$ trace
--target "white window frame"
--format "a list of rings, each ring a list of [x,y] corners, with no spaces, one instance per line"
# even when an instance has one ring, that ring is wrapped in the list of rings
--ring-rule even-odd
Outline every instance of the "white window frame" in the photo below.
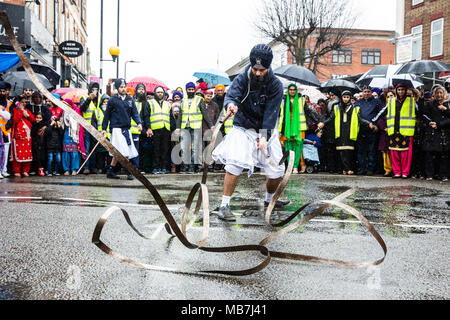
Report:
[[[415,6],[419,4],[424,2],[424,0],[412,0],[412,6]]]
[[[444,18],[441,18],[431,21],[431,25],[430,46],[430,57],[434,57],[443,55],[444,45]],[[441,48],[440,52],[436,53],[433,53],[433,36],[438,35],[441,34],[442,39],[441,44]],[[441,29],[438,31],[433,31],[433,25],[438,22],[442,22],[442,29]]]
[[[416,26],[411,28],[411,31],[413,46],[412,50],[413,48],[412,56],[413,60],[421,60],[422,58],[422,50],[423,46],[422,42],[423,38],[423,25],[418,25]],[[418,44],[420,40],[420,45],[417,45],[418,49],[418,54],[415,58],[414,53],[414,43],[416,40]]]

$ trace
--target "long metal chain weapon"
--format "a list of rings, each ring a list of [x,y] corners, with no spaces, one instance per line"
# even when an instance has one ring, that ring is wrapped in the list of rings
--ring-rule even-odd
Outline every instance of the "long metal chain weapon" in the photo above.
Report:
[[[287,185],[293,169],[295,154],[291,151],[285,154],[280,164],[284,162],[288,156],[290,158],[286,173],[266,211],[265,220],[269,226],[283,228],[263,239],[258,244],[217,247],[205,247],[208,238],[210,213],[208,189],[206,185],[208,172],[208,166],[218,133],[226,118],[221,121],[214,131],[203,167],[203,173],[201,182],[194,185],[187,199],[181,221],[181,229],[157,190],[149,180],[138,170],[96,129],[70,107],[53,96],[40,82],[30,65],[13,33],[7,14],[3,10],[0,14],[0,18],[11,43],[29,77],[44,96],[71,116],[105,147],[118,161],[125,168],[139,181],[144,185],[153,197],[159,207],[167,222],[165,226],[168,233],[178,238],[185,247],[213,253],[227,253],[253,251],[262,254],[263,261],[253,267],[242,270],[183,270],[147,264],[139,262],[121,255],[104,243],[100,238],[104,226],[111,214],[117,211],[121,211],[127,223],[141,237],[148,240],[132,223],[127,211],[118,207],[112,207],[107,210],[98,222],[93,233],[92,242],[104,252],[117,260],[140,268],[158,271],[188,274],[218,274],[238,276],[243,276],[256,273],[264,269],[270,262],[272,257],[275,258],[354,267],[362,267],[381,264],[387,255],[387,248],[385,242],[369,221],[358,211],[341,202],[346,198],[355,193],[358,189],[350,189],[330,201],[318,201],[323,204],[310,214],[290,224],[302,211],[313,203],[305,204],[285,220],[276,224],[271,224],[271,216],[276,202]],[[359,220],[370,232],[382,248],[384,253],[383,257],[377,260],[369,262],[349,262],[285,252],[269,250],[267,245],[274,240],[304,224],[322,213],[331,206],[336,206],[348,212]],[[198,245],[188,241],[187,232],[193,225],[201,208],[203,216],[203,232],[201,241]],[[187,221],[192,204],[197,193],[198,193],[197,203],[189,223]]]

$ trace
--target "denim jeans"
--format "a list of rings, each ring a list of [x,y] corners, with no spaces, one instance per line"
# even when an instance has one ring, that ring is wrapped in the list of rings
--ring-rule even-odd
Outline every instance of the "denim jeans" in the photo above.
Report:
[[[75,172],[80,168],[80,153],[78,152],[63,152],[62,158],[63,168],[64,171]]]
[[[54,172],[57,173],[59,173],[61,161],[61,153],[48,153],[48,162],[47,160],[48,168],[48,173],[51,174]],[[52,169],[53,159],[54,161],[54,170],[52,170]]]
[[[188,128],[181,130],[181,138],[182,160],[183,164],[187,165],[194,164],[202,164],[202,129],[195,129]]]
[[[358,171],[362,173],[367,173],[367,171],[374,172],[375,168],[376,160],[376,134],[372,133],[366,133],[364,134],[360,134],[358,138],[357,147]]]
[[[85,150],[88,157],[91,151],[94,147],[96,143],[93,143],[95,139],[91,135],[88,131],[85,131],[86,133],[84,141],[85,145]],[[96,165],[95,156],[96,150],[94,150],[94,153],[86,163],[84,168],[92,171],[96,169]]]

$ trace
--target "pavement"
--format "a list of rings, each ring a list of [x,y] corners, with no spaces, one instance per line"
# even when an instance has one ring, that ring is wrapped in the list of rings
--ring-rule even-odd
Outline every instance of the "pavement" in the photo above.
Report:
[[[103,252],[90,241],[97,222],[109,207],[116,206],[127,210],[135,226],[151,240],[142,239],[129,227],[119,212],[114,213],[105,226],[101,239],[120,254],[143,263],[189,271],[217,269],[233,270],[251,268],[262,260],[261,255],[253,252],[219,254],[187,249],[161,227],[165,221],[149,192],[136,180],[107,180],[104,175],[17,178],[0,180],[0,299],[46,299],[203,300],[265,300],[330,299],[433,300],[450,298],[450,183],[418,180],[395,180],[388,178],[314,174],[292,176],[283,196],[293,202],[283,211],[274,215],[281,218],[308,202],[330,199],[355,186],[359,190],[343,202],[360,211],[374,226],[386,243],[388,251],[385,261],[380,266],[365,268],[347,267],[273,259],[267,268],[256,274],[240,277],[192,273],[188,274],[145,270],[118,261]],[[322,215],[271,243],[269,249],[349,261],[373,261],[383,257],[383,251],[367,229],[351,215],[338,208],[330,208]],[[254,244],[277,230],[264,223],[264,176],[255,173],[250,179],[243,175],[231,203],[233,212],[237,215],[236,223],[223,223],[213,213],[207,246]],[[158,189],[176,219],[180,220],[187,197],[193,185],[201,180],[201,175],[175,175],[149,176],[147,176]],[[220,202],[224,174],[211,174],[208,179],[211,208],[215,209]],[[202,227],[196,223],[187,236],[194,242],[201,240]],[[318,205],[311,205],[305,213],[311,212]]]

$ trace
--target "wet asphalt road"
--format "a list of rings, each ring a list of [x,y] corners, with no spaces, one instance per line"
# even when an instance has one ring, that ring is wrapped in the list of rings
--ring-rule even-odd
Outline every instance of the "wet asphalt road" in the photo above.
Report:
[[[119,253],[144,263],[186,270],[224,269],[233,270],[250,268],[261,261],[261,254],[252,253],[216,254],[187,249],[164,231],[155,233],[164,221],[154,200],[138,181],[110,181],[99,175],[90,176],[7,179],[0,181],[0,299],[174,299],[205,300],[214,299],[247,300],[332,299],[450,299],[450,183],[416,180],[395,180],[378,177],[349,177],[319,174],[293,176],[283,196],[293,202],[284,210],[293,212],[306,202],[331,199],[352,187],[359,187],[358,191],[343,202],[357,209],[371,222],[387,244],[388,251],[386,259],[380,266],[365,268],[343,267],[273,259],[269,266],[257,274],[241,277],[214,275],[191,275],[144,270],[117,261],[99,250],[91,241],[95,225],[108,207],[115,205],[127,210],[137,228],[153,240],[144,240],[132,231],[118,212],[112,215],[104,229],[101,239]],[[269,249],[350,261],[373,261],[383,257],[383,251],[368,231],[352,216],[338,208],[331,208],[314,220],[270,244]],[[225,224],[212,215],[208,246],[256,244],[275,230],[264,224],[262,205],[264,194],[264,177],[256,174],[249,179],[243,175],[232,201],[232,209],[238,216],[237,223]],[[150,176],[175,217],[179,220],[189,191],[201,179],[199,175]],[[216,208],[220,202],[223,174],[211,174],[208,181],[211,209]],[[203,229],[197,225],[187,233],[192,242],[199,241]]]

